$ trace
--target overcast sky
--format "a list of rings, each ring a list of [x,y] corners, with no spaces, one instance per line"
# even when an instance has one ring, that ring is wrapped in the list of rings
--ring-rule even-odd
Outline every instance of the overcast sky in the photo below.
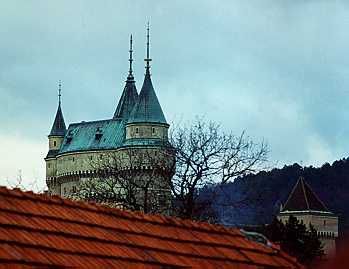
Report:
[[[127,75],[129,33],[134,34],[134,65],[137,89],[141,89],[144,73],[145,39],[146,21],[151,21],[151,39],[152,77],[154,86],[168,122],[188,121],[199,115],[218,122],[226,129],[238,134],[244,130],[256,140],[265,139],[269,144],[271,161],[279,166],[296,162],[316,166],[348,156],[349,112],[349,1],[293,0],[256,0],[144,1],[78,1],[0,0],[0,185],[11,185],[16,179],[20,170],[27,186],[36,181],[40,188],[45,185],[45,169],[44,158],[48,149],[48,136],[57,108],[57,83],[61,78],[63,86],[63,111],[66,123],[109,118],[113,115]]]

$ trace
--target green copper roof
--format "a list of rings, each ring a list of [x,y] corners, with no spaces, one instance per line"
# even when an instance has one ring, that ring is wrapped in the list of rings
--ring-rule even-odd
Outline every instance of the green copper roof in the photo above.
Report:
[[[55,119],[50,133],[49,136],[64,136],[66,132],[66,126],[65,124],[60,102],[59,103]]]
[[[113,117],[115,119],[128,119],[129,115],[130,115],[132,110],[138,99],[138,94],[136,88],[134,79],[132,75],[133,74],[130,74],[127,79],[122,95],[120,99]]]
[[[153,87],[149,71],[149,67],[147,67],[145,76],[142,88],[139,95],[138,100],[134,107],[128,120],[128,123],[138,123],[142,122],[157,123],[162,123],[167,124],[166,120],[159,102]]]
[[[125,135],[125,126],[124,121],[117,119],[109,119],[111,120],[106,120],[86,122],[76,123],[70,125],[65,136],[61,147],[59,153],[60,154],[68,152],[91,150],[112,149],[118,148],[122,146]]]

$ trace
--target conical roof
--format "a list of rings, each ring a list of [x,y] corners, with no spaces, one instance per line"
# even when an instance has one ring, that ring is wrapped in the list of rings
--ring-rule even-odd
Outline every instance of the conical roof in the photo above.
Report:
[[[59,103],[55,119],[50,133],[49,136],[65,136],[66,131],[66,127],[62,111],[60,101]]]
[[[129,115],[130,115],[132,110],[138,99],[138,94],[136,88],[134,79],[132,75],[130,74],[127,79],[122,95],[120,99],[113,117],[114,119],[118,118],[119,119],[128,119]]]
[[[166,120],[159,102],[153,87],[150,75],[149,67],[147,67],[145,76],[142,88],[139,95],[138,100],[135,105],[128,120],[128,123],[139,123],[143,122],[160,123],[167,124]]]
[[[288,211],[315,211],[330,212],[321,200],[317,196],[312,190],[308,184],[304,181],[303,177],[300,177],[297,182],[287,200],[281,212]]]

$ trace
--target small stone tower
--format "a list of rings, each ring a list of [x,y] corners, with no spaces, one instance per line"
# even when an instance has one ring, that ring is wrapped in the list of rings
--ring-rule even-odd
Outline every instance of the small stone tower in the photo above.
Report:
[[[330,257],[334,255],[336,251],[336,245],[335,241],[338,236],[338,217],[329,210],[305,181],[303,177],[300,177],[290,194],[285,204],[281,209],[278,218],[285,223],[291,214],[292,215],[303,222],[307,227],[311,223],[318,232],[321,241],[324,247],[324,252],[327,257]]]

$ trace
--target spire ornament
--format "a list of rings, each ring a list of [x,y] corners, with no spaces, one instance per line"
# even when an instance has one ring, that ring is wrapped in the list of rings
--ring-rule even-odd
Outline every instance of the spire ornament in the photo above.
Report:
[[[132,33],[130,36],[130,42],[129,57],[129,77],[133,77],[133,72],[132,68],[133,56],[132,58],[133,49],[132,44],[133,46],[133,42]]]
[[[59,104],[60,107],[61,104],[61,89],[62,83],[61,85],[61,80],[59,80],[58,89]]]
[[[146,71],[149,72],[150,67],[150,63],[152,60],[149,55],[149,40],[150,34],[149,36],[150,25],[148,21],[147,26],[147,51],[146,58],[144,60],[146,63]]]

